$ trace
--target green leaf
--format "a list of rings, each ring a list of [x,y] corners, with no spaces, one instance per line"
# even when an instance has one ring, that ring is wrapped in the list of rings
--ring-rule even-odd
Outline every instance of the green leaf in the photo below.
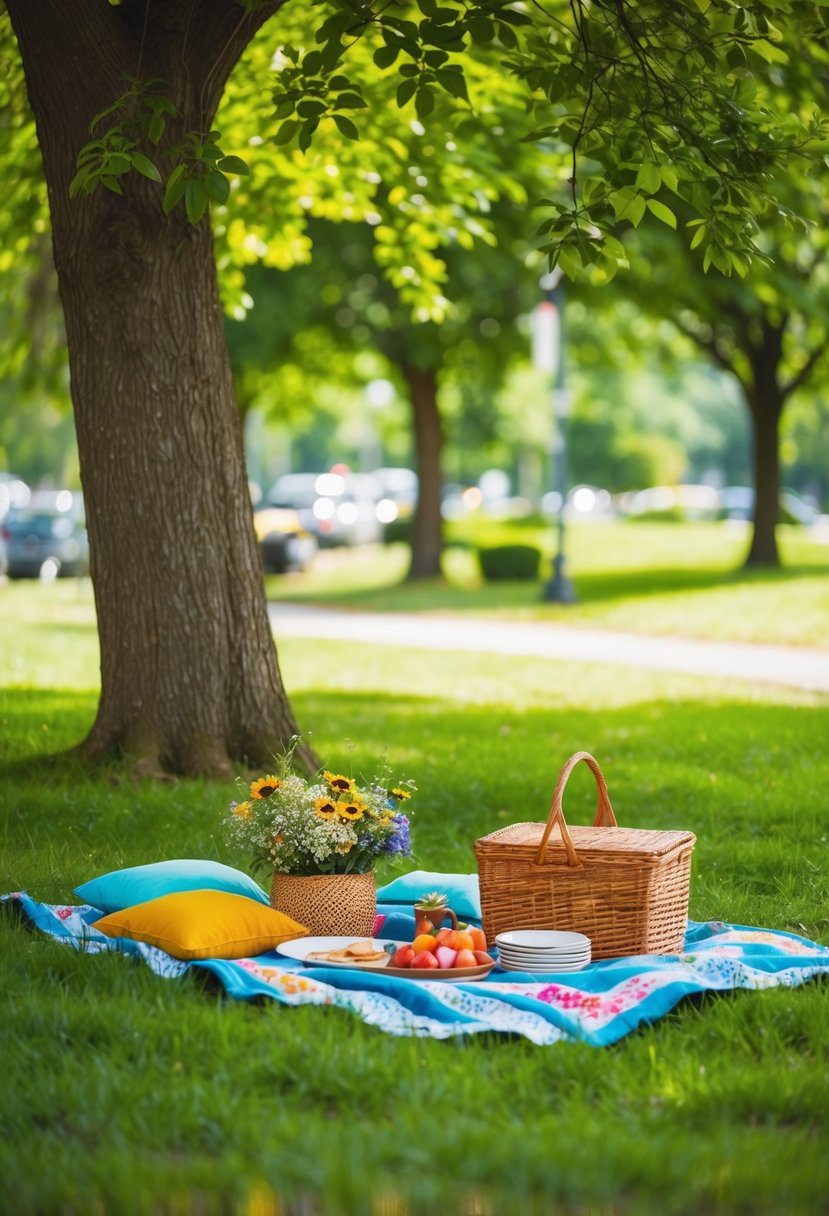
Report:
[[[305,153],[310,145],[314,134],[319,125],[319,119],[313,116],[304,122],[300,131],[298,139],[299,149]]]
[[[87,180],[94,175],[97,176],[91,166],[82,166],[75,175],[70,183],[69,190],[69,197],[72,198],[81,193],[88,193],[91,187],[86,186]]]
[[[475,16],[469,20],[467,27],[470,36],[474,42],[479,43],[491,41],[495,35],[495,29],[493,23],[487,17]]]
[[[105,158],[104,165],[109,174],[114,176],[128,171],[131,166],[131,162],[130,157],[121,153],[115,153]]]
[[[241,158],[235,155],[221,157],[217,162],[217,167],[221,172],[225,174],[248,175],[250,171],[246,162]]]
[[[437,72],[436,75],[438,82],[444,89],[452,95],[465,101],[469,101],[466,81],[462,71],[449,68]]]
[[[653,215],[671,228],[676,229],[677,223],[675,214],[664,204],[655,199],[651,198],[646,201],[646,205]]]
[[[168,181],[162,205],[162,208],[165,214],[169,214],[181,199],[184,193],[187,183],[185,178],[181,176],[184,172],[183,166],[179,166],[170,177]],[[176,179],[175,174],[181,175]]]
[[[212,170],[206,176],[204,180],[206,189],[210,199],[215,202],[221,204],[226,203],[230,193],[230,184],[227,178],[224,174],[217,170]]]
[[[99,180],[103,186],[112,192],[121,195],[123,194],[120,184],[116,178],[109,175],[101,175]]]
[[[334,114],[333,117],[335,123],[340,132],[347,138],[355,140],[359,140],[359,132],[357,127],[351,119],[339,114]]]
[[[325,112],[327,107],[324,102],[316,98],[308,98],[299,102],[296,108],[297,114],[304,118],[319,116]]]
[[[431,88],[423,86],[418,89],[415,99],[415,108],[418,118],[423,118],[428,116],[434,109],[434,95]]]
[[[768,63],[788,63],[788,55],[779,47],[764,39],[757,39],[751,43],[751,49]]]
[[[187,183],[184,194],[187,217],[191,224],[197,224],[204,214],[208,204],[208,192],[205,183],[201,178],[191,177]]]
[[[579,274],[582,268],[582,261],[577,249],[573,246],[564,245],[559,251],[557,262],[565,274],[572,279],[575,279]]]
[[[139,152],[133,152],[131,156],[132,165],[139,173],[149,179],[160,183],[162,180],[161,175],[156,166],[146,156]]]
[[[384,69],[393,65],[397,59],[399,54],[399,47],[391,45],[384,45],[375,52],[373,58],[375,65],[379,68]]]
[[[298,131],[300,124],[297,120],[290,119],[282,123],[274,137],[274,142],[278,147],[289,143]]]
[[[705,238],[706,232],[706,226],[703,222],[697,229],[690,243],[690,249],[692,250],[698,247]]]
[[[334,104],[334,109],[354,109],[367,108],[367,103],[361,95],[354,92],[344,92],[337,97]]]
[[[412,97],[417,89],[417,80],[413,78],[408,78],[401,81],[397,89],[396,96],[396,100],[398,107],[402,108]]]
[[[636,186],[649,193],[654,193],[660,188],[662,179],[659,169],[655,163],[646,161],[640,167],[637,173],[636,180]]]
[[[161,114],[155,113],[148,121],[147,128],[148,139],[155,145],[159,142],[164,132],[166,124]]]

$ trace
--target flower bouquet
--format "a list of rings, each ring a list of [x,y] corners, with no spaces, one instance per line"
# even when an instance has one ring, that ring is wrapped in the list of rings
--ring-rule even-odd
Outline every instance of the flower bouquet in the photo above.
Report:
[[[299,740],[295,738],[286,753],[277,759],[276,770],[244,787],[244,798],[231,802],[224,820],[229,839],[250,849],[253,870],[272,870],[271,904],[306,926],[314,934],[356,934],[372,936],[376,909],[374,869],[379,859],[411,856],[410,823],[402,808],[416,787],[410,779],[393,784],[385,771],[368,783],[358,783],[354,778],[327,770],[308,780],[294,773],[290,762]]]

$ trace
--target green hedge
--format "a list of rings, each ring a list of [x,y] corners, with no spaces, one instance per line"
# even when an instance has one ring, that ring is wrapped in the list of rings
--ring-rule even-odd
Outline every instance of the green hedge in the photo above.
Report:
[[[511,580],[536,580],[539,576],[541,552],[537,547],[526,545],[502,545],[490,547],[482,547],[478,549],[478,556],[483,576],[488,581]]]

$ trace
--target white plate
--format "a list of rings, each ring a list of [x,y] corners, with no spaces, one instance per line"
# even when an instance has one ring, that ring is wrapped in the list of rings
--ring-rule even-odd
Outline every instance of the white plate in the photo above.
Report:
[[[406,943],[389,939],[363,939],[351,934],[351,936],[318,936],[291,940],[277,946],[276,951],[285,956],[305,963],[307,955],[312,952],[324,952],[341,950],[357,941],[371,941],[372,946],[377,950],[383,949],[387,946],[397,947]],[[352,968],[356,966],[363,968],[385,968],[388,964],[390,953],[385,960],[364,963],[340,961],[318,960],[307,960],[307,964],[322,967],[335,967]]]
[[[588,943],[582,946],[575,947],[571,946],[558,948],[542,947],[535,948],[515,946],[504,942],[498,942],[498,949],[505,953],[512,953],[522,956],[577,956],[591,953],[592,946]]]
[[[512,930],[496,935],[496,943],[499,947],[503,944],[509,947],[551,950],[576,950],[591,946],[591,940],[586,936],[577,932],[546,930]]]
[[[530,974],[554,974],[581,971],[591,964],[589,960],[582,963],[565,965],[559,964],[541,965],[537,964],[529,965],[508,963],[501,959],[498,965],[502,970]]]
[[[586,951],[579,954],[562,954],[542,952],[528,953],[514,953],[505,949],[500,949],[500,957],[518,963],[534,964],[549,963],[573,963],[590,961],[591,951]]]

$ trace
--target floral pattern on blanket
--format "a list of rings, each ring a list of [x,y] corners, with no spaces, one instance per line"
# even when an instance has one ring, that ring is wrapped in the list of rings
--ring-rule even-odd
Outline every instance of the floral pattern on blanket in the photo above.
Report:
[[[798,986],[819,975],[829,976],[829,947],[788,932],[715,922],[689,924],[684,953],[672,956],[641,955],[598,962],[577,973],[532,977],[495,970],[482,982],[454,984],[385,976],[381,973],[319,967],[305,969],[301,964],[273,953],[234,961],[211,959],[183,963],[157,948],[123,938],[113,940],[96,931],[95,922],[102,914],[91,906],[42,905],[21,891],[0,897],[0,906],[17,912],[26,924],[81,952],[116,951],[138,957],[159,976],[176,980],[192,969],[212,972],[233,999],[246,1000],[266,997],[287,1005],[309,1004],[338,1007],[389,1034],[445,1039],[474,1033],[511,1033],[543,1046],[579,1039],[597,1046],[613,1043],[636,1028],[662,1017],[686,996],[699,992]]]

